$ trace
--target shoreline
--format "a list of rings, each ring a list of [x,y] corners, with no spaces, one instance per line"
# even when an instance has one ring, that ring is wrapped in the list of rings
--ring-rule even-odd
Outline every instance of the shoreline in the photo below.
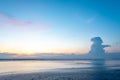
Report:
[[[0,75],[0,80],[120,80],[120,69],[107,70],[103,70],[97,69],[99,70],[84,69],[79,70],[79,68],[77,71],[77,68],[74,72],[74,69],[70,70],[65,69],[63,70],[57,71],[53,71],[39,72],[23,73],[16,74]]]

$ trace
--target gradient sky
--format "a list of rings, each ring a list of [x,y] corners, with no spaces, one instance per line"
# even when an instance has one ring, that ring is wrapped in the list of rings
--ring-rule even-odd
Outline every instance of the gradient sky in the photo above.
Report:
[[[99,36],[102,38],[105,44],[110,44],[112,47],[106,49],[108,53],[109,52],[120,52],[120,0],[0,0],[0,52],[19,53],[23,53],[27,54],[34,53],[87,53],[90,49],[90,45],[92,44],[90,40],[92,37]]]

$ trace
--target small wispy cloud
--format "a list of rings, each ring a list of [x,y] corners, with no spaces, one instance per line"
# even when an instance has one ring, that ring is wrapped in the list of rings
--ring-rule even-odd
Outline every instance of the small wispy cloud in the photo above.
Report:
[[[115,41],[114,45],[119,46],[120,46],[120,40],[116,42]]]
[[[39,22],[40,23],[36,22],[28,21],[21,20],[17,18],[14,16],[4,13],[0,12],[0,26],[13,26],[26,27],[39,27],[41,29],[49,29],[47,28],[51,26],[47,23],[43,23]]]
[[[18,54],[11,56],[9,58],[19,59],[22,58],[20,59],[27,58],[36,58],[37,56],[32,54],[30,55],[21,54]]]
[[[24,21],[17,19],[14,17],[10,15],[4,14],[6,13],[0,13],[0,18],[1,24],[5,25],[9,25],[20,26],[30,26],[34,24],[32,22]]]
[[[75,12],[74,15],[75,19],[83,23],[85,23],[89,24],[93,22],[97,19],[98,15],[96,14],[93,15],[86,18],[86,16],[87,16],[89,15],[84,16],[79,13],[80,12]]]
[[[94,20],[95,22],[96,16],[93,16],[89,18],[84,22],[88,23],[92,23]]]

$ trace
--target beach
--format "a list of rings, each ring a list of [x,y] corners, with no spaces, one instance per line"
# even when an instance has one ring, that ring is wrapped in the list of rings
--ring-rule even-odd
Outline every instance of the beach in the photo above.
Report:
[[[0,64],[0,80],[120,80],[120,60],[104,60],[106,61],[100,60],[77,60],[59,61],[55,60],[57,61],[1,61]]]
[[[94,70],[86,69],[82,70],[78,69],[79,70],[75,69],[75,71],[71,69],[70,71],[66,70],[65,69],[62,73],[62,69],[60,72],[58,71],[51,72],[53,71],[48,72],[44,72],[28,73],[14,74],[2,75],[0,76],[0,80],[120,80],[120,70]]]

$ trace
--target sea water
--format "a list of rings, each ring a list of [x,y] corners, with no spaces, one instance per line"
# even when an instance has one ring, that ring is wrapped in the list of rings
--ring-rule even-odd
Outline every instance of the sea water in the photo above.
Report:
[[[120,69],[120,60],[25,60],[19,61],[21,60],[12,61],[6,60],[8,61],[0,61],[0,74],[17,73],[24,73],[39,72],[44,72],[48,71],[52,70],[51,71],[63,69],[69,69],[67,70],[71,69],[69,70],[74,69],[82,69],[80,70],[86,69],[90,69],[95,70],[100,69],[104,70],[105,69]]]

